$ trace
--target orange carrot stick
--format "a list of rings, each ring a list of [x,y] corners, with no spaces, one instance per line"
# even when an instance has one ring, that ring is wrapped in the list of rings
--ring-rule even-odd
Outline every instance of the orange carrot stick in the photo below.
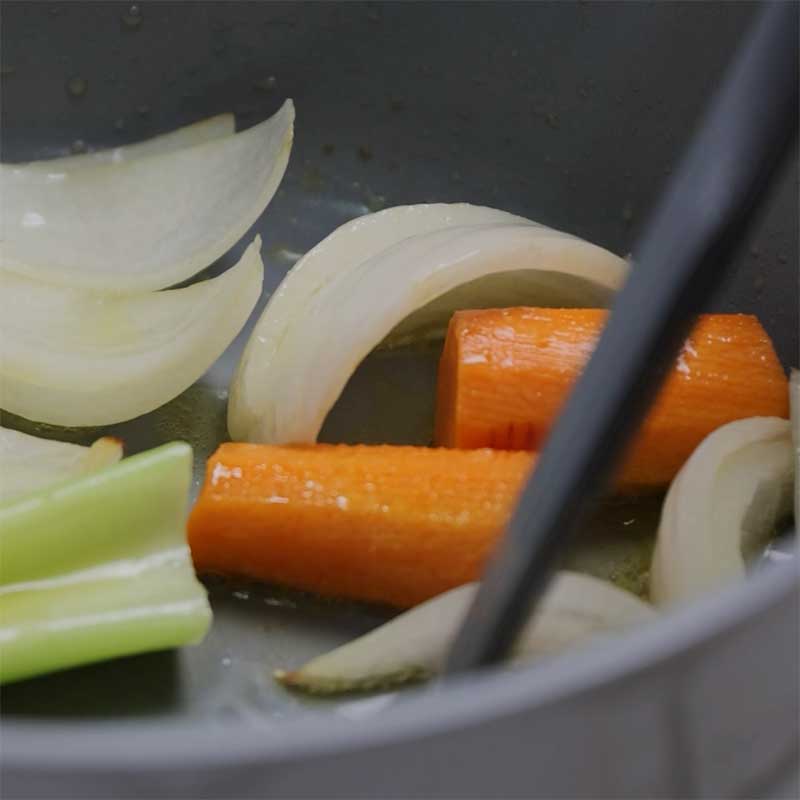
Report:
[[[532,454],[482,450],[463,451],[405,446],[321,445],[293,447],[224,443],[208,461],[205,485],[189,518],[189,542],[198,571],[244,576],[334,596],[366,600],[407,607],[478,577],[510,514],[517,494],[533,462]]]
[[[509,308],[458,312],[451,319],[439,368],[436,422],[436,444],[460,448],[488,447],[539,450],[571,387],[594,348],[608,312],[595,309],[559,309]],[[618,486],[629,492],[667,484],[702,439],[717,427],[736,419],[754,416],[788,416],[788,382],[768,336],[756,318],[748,315],[702,315],[695,326],[622,465]]]

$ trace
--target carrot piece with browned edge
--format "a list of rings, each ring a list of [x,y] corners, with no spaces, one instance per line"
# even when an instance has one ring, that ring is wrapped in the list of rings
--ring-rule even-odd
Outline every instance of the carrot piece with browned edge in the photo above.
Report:
[[[532,454],[484,450],[461,451],[406,446],[322,445],[286,447],[237,443],[222,444],[208,461],[205,484],[189,519],[189,542],[197,570],[253,578],[329,595],[408,607],[478,577],[509,516],[518,493],[533,462]]]
[[[507,308],[456,312],[450,323],[439,367],[436,420],[436,444],[458,448],[540,449],[569,391],[592,352],[608,312],[597,309]],[[788,417],[788,382],[767,333],[754,316],[735,314],[701,314],[623,463],[616,486],[627,492],[667,485],[702,439],[719,426],[734,420],[754,416]]]

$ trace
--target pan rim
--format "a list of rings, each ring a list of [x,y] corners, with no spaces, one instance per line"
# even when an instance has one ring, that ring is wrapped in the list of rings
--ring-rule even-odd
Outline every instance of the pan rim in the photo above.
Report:
[[[132,720],[73,722],[2,720],[2,763],[4,769],[60,769],[97,774],[141,771],[143,765],[152,772],[200,771],[293,761],[392,744],[478,726],[571,697],[587,694],[657,670],[669,662],[684,658],[740,625],[794,599],[800,603],[800,551],[788,565],[772,568],[663,616],[647,628],[631,633],[623,649],[613,642],[591,648],[579,660],[566,655],[514,672],[498,669],[455,680],[404,698],[402,702],[345,728],[342,716],[316,711],[302,712],[276,726],[268,717],[226,723],[198,718],[169,721]]]

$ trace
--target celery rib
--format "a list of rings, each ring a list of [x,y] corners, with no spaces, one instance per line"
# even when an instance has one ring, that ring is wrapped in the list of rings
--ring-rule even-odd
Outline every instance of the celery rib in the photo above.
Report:
[[[211,614],[205,591],[195,575],[184,535],[192,457],[190,446],[177,442],[134,456],[104,470],[0,504],[0,684],[61,669],[120,656],[180,646],[201,640],[210,626]]]

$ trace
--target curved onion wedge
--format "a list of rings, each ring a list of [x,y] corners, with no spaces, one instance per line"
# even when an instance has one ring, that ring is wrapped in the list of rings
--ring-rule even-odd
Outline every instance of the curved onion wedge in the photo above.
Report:
[[[13,430],[0,427],[0,501],[16,495],[26,494],[62,480],[94,472],[120,460],[123,454],[122,441],[112,437],[103,437],[97,440],[89,447],[36,437]]]
[[[745,574],[745,556],[772,535],[778,521],[791,511],[794,464],[789,421],[777,418],[764,417],[739,420],[716,429],[701,443],[672,482],[663,507],[651,569],[651,599],[660,605],[682,602]]]
[[[455,308],[534,303],[541,306],[605,305],[625,276],[626,262],[607,251],[577,238],[499,211],[458,204],[397,207],[358,219],[339,228],[298,261],[269,302],[248,343],[231,388],[228,422],[233,439],[273,443],[314,442],[326,415],[360,361],[392,332],[390,342],[442,331]]]
[[[66,426],[93,426],[120,422],[151,411],[180,394],[211,366],[242,328],[260,296],[263,274],[258,236],[235,266],[216,278],[179,289],[150,293],[115,295],[52,286],[0,271],[0,407],[31,420]]]
[[[429,677],[439,672],[450,645],[477,589],[477,584],[467,584],[445,593],[404,613],[366,635],[314,659],[295,672],[276,672],[275,677],[285,685],[316,693],[333,693],[384,688]],[[631,594],[591,576],[565,571],[557,574],[535,615],[522,632],[515,647],[514,658],[520,660],[557,653],[569,647],[601,635],[610,635],[651,619],[654,613],[650,607]]]
[[[45,166],[1,165],[0,183],[3,207],[1,237],[3,244],[0,266],[27,277],[72,287],[121,292],[160,289],[187,279],[213,262],[237,242],[270,202],[284,173],[291,149],[294,113],[292,102],[288,100],[275,116],[243,132],[160,154],[58,171]]]
[[[89,153],[68,156],[27,163],[24,167],[51,172],[72,170],[105,164],[120,164],[151,155],[160,155],[232,135],[235,131],[235,119],[232,113],[224,113],[142,141]]]

